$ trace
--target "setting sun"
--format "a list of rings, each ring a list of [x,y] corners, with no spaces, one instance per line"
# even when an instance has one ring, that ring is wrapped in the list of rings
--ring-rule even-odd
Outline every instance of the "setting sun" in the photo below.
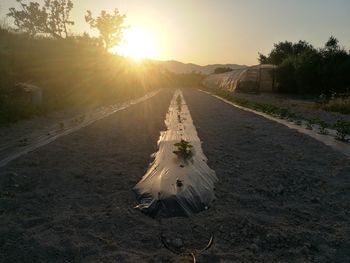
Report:
[[[121,44],[111,49],[110,52],[119,54],[123,56],[129,57],[137,61],[148,58],[155,58],[157,55],[155,40],[154,35],[150,32],[142,28],[131,28],[125,32],[123,40]]]

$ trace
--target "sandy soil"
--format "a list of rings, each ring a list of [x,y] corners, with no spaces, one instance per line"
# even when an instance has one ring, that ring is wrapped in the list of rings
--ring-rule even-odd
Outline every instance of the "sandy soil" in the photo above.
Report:
[[[213,247],[196,258],[201,262],[350,262],[350,223],[349,188],[350,162],[348,158],[304,135],[250,113],[239,110],[206,94],[193,90],[185,90],[184,94],[210,167],[216,171],[219,181],[216,186],[217,199],[209,210],[187,218],[152,219],[132,208],[136,204],[135,195],[131,190],[147,170],[151,153],[155,152],[159,132],[165,128],[164,119],[172,95],[171,91],[164,91],[151,99],[110,116],[74,133],[64,137],[16,160],[0,170],[0,262],[180,262],[192,262],[190,257],[180,257],[165,249],[159,237],[163,236],[174,246],[191,249],[204,247],[212,233],[215,237]]]

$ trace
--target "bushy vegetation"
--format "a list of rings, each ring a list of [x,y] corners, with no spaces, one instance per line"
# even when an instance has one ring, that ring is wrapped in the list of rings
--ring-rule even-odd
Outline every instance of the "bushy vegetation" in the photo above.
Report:
[[[68,35],[69,26],[74,25],[74,21],[70,20],[70,13],[74,5],[73,4],[72,0],[44,0],[43,6],[36,2],[30,2],[28,3],[24,0],[16,0],[21,9],[11,8],[9,10],[8,16],[14,19],[14,23],[19,31],[24,32],[33,37],[40,34],[43,35],[48,35],[54,38],[62,39],[63,38],[68,38],[69,34]]]
[[[11,9],[11,13],[17,20],[17,28],[0,27],[0,125],[12,122],[38,114],[42,114],[50,111],[69,107],[82,106],[92,107],[104,104],[109,104],[135,97],[140,96],[149,90],[163,87],[169,79],[159,66],[147,61],[137,64],[129,60],[107,52],[103,37],[94,38],[85,33],[77,36],[67,35],[64,29],[66,25],[62,22],[55,33],[51,32],[55,26],[45,32],[43,28],[42,19],[50,19],[50,9],[44,9],[35,3],[30,3],[24,7],[28,14]],[[13,87],[20,82],[31,83],[41,88],[43,92],[43,104],[38,107],[34,107],[24,100],[13,95]],[[67,7],[59,10],[63,12],[72,10],[71,1],[59,1]],[[36,21],[36,14],[40,14],[41,20]],[[114,13],[110,16],[121,16],[117,13]],[[44,1],[48,4],[55,1]],[[49,13],[43,14],[44,10]]]
[[[259,53],[259,62],[263,64],[273,64],[277,65],[276,72],[276,79],[279,85],[279,91],[284,93],[299,94],[324,94],[329,97],[333,93],[344,93],[350,91],[350,53],[340,46],[336,38],[330,37],[323,48],[317,49],[310,44],[304,41],[300,41],[296,43],[286,41],[276,44],[268,56]]]
[[[32,38],[24,34],[13,33],[1,30],[0,38],[0,122],[6,123],[29,117],[34,114],[71,106],[77,106],[91,104],[97,105],[111,103],[140,95],[151,89],[159,87],[162,82],[164,84],[165,78],[158,67],[150,63],[136,65],[126,59],[108,53],[97,45],[98,40],[87,37],[73,37],[63,40],[48,38]],[[43,91],[44,103],[40,108],[36,108],[12,97],[12,89],[17,82],[29,82],[41,87]]]

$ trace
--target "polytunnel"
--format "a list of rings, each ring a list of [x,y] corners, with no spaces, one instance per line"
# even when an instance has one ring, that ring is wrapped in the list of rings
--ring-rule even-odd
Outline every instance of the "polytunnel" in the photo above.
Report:
[[[242,92],[272,92],[276,91],[276,83],[274,73],[275,65],[265,64],[263,65],[259,65],[248,67],[241,69],[235,69],[229,72],[224,73],[220,74],[213,74],[204,79],[203,85],[210,88],[215,88],[233,92],[235,91]]]

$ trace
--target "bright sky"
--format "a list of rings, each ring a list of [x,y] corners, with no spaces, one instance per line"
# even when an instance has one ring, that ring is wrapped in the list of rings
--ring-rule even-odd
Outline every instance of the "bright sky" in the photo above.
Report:
[[[273,43],[285,40],[296,41],[300,39],[305,40],[318,47],[322,46],[331,34],[337,37],[342,45],[350,49],[350,0],[344,0],[190,0],[102,0],[73,0],[75,6],[71,17],[76,21],[76,25],[73,29],[74,32],[90,31],[84,20],[85,11],[89,9],[95,14],[103,9],[112,11],[115,7],[127,15],[126,24],[142,35],[147,35],[142,39],[150,45],[148,53],[155,59],[166,60],[174,59],[184,62],[190,62],[203,65],[217,63],[257,64],[258,52],[267,53],[271,50]],[[16,6],[16,0],[0,0],[0,16],[4,15],[10,6]]]

